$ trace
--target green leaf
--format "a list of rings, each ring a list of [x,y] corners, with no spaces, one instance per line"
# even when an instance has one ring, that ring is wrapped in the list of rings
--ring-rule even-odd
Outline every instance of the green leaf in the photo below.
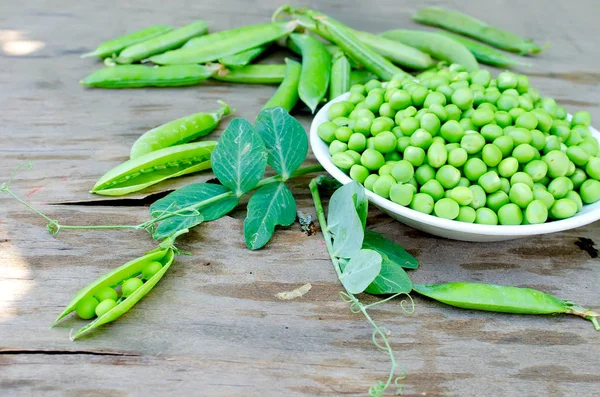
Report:
[[[412,289],[412,282],[402,267],[392,262],[382,259],[381,269],[380,272],[370,285],[366,288],[364,292],[375,295],[384,294],[409,293]]]
[[[158,239],[165,238],[181,230],[191,228],[205,221],[211,221],[220,218],[235,208],[239,200],[236,196],[228,196],[216,202],[203,207],[196,211],[187,211],[166,219],[160,222],[153,232],[153,238]],[[163,198],[153,203],[150,207],[150,213],[151,217],[156,218],[166,213],[173,212],[201,202],[222,194],[230,192],[231,191],[222,185],[205,183],[199,183],[186,186],[176,190]]]
[[[232,191],[238,198],[256,186],[264,174],[267,161],[267,152],[264,144],[260,136],[252,125],[246,120],[239,118],[232,120],[221,136],[211,156],[212,167],[215,175],[221,183]]]
[[[368,202],[363,188],[354,181],[336,190],[332,196],[329,203],[328,216],[327,224],[330,231],[334,238],[333,245],[334,255],[343,258],[350,258],[362,247],[368,206]]]
[[[285,110],[281,107],[276,107],[263,110],[259,113],[255,126],[258,133],[261,137],[267,149],[268,154],[267,163],[285,180],[289,179],[292,174],[303,163],[308,151],[308,140],[306,132],[300,123]]]
[[[346,265],[341,276],[341,281],[345,288],[349,293],[356,294],[363,292],[375,279],[380,272],[382,259],[380,255],[375,251],[368,249],[361,249],[352,256]]]
[[[353,181],[336,190],[330,199],[329,205],[328,224],[331,228],[331,224],[339,222],[340,218],[344,218],[347,213],[340,211],[336,211],[336,208],[340,208],[343,206],[343,202],[352,198],[352,202],[361,222],[363,230],[365,226],[368,213],[368,199],[365,193],[363,186],[358,183]]]
[[[418,266],[418,261],[402,247],[389,240],[379,233],[369,230],[365,230],[363,245],[362,247],[375,250],[382,255],[383,260],[383,264],[390,263],[409,269],[416,269]]]
[[[273,182],[262,187],[256,191],[249,201],[248,206],[248,213],[244,223],[244,233],[246,244],[250,249],[255,250],[264,246],[270,239],[274,231],[276,225],[289,226],[294,222],[296,215],[296,204],[292,194],[283,182]]]

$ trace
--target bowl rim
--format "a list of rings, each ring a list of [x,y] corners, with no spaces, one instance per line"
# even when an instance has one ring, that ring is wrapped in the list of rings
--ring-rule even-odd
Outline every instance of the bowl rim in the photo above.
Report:
[[[600,219],[600,201],[593,204],[584,205],[582,210],[572,217],[561,220],[532,225],[484,225],[440,218],[429,214],[425,214],[401,205],[397,204],[374,193],[365,188],[365,192],[369,200],[377,206],[385,210],[420,223],[451,231],[489,236],[524,236],[554,233],[580,227],[594,222]],[[351,94],[347,92],[331,100],[316,113],[310,127],[310,142],[311,148],[317,160],[329,174],[342,184],[353,182],[351,178],[333,164],[327,145],[319,136],[317,130],[318,126],[327,120],[327,111],[332,104],[344,100]],[[600,141],[600,132],[590,125],[589,130],[594,137]],[[572,116],[568,114],[568,121]]]

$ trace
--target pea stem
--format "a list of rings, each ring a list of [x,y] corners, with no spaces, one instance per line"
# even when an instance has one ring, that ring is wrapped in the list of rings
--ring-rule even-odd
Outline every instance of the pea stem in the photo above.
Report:
[[[380,381],[374,386],[370,388],[368,395],[378,397],[383,396],[386,390],[394,381],[394,375],[398,365],[396,361],[395,356],[387,338],[385,329],[378,326],[367,312],[367,308],[375,304],[363,305],[356,296],[347,291],[339,293],[344,301],[350,303],[350,310],[354,313],[362,313],[374,329],[372,337],[373,343],[379,348],[387,352],[390,358],[391,364],[390,372],[386,384]],[[329,231],[319,191],[319,185],[326,178],[322,175],[311,180],[309,187],[314,202],[316,213],[332,264],[340,280],[342,276],[342,272],[338,258],[334,254],[332,237]],[[396,378],[396,382],[406,377],[406,373],[404,375]],[[378,336],[383,342],[383,347],[377,340]]]

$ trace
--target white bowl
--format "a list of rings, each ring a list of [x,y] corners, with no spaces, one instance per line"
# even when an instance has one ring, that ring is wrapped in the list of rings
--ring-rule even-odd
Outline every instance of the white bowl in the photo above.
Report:
[[[576,228],[593,222],[600,219],[600,202],[584,206],[580,212],[571,218],[534,225],[505,226],[501,225],[494,226],[488,225],[473,224],[440,218],[422,213],[400,205],[366,190],[369,201],[397,220],[416,229],[427,232],[434,235],[457,240],[478,242],[497,241],[503,241],[528,236],[552,233]],[[316,114],[311,125],[310,134],[310,141],[312,150],[320,164],[326,169],[328,173],[341,183],[345,184],[351,182],[351,178],[333,164],[328,149],[328,145],[319,138],[317,131],[318,126],[324,122],[328,121],[327,112],[332,103],[338,102],[347,99],[350,93],[346,93],[329,102]],[[600,140],[600,132],[590,126],[590,131],[595,138]]]

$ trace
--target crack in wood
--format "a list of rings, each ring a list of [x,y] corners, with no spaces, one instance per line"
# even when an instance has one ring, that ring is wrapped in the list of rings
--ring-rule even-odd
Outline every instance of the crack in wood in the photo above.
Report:
[[[118,352],[112,352],[89,350],[61,350],[39,349],[0,349],[0,355],[93,355],[98,356],[137,357],[142,356],[138,353]]]

